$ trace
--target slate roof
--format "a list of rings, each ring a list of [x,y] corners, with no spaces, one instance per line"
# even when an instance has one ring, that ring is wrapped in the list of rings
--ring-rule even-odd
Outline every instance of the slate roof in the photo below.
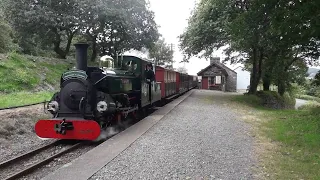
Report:
[[[199,76],[213,66],[216,66],[224,70],[225,70],[226,74],[228,74],[226,70],[226,69],[235,73],[236,74],[237,74],[236,72],[228,67],[221,63],[218,63],[214,62],[208,66],[197,73],[198,77]]]

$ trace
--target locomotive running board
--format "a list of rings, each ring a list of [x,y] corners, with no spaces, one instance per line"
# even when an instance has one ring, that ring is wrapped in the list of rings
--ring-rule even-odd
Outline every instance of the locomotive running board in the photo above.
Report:
[[[60,119],[53,119],[51,120],[39,120],[35,125],[35,131],[37,135],[38,136],[42,138],[64,139],[68,139],[87,140],[94,140],[98,138],[100,134],[100,127],[98,123],[92,120],[66,120],[64,121]],[[57,127],[61,129],[61,124],[65,124],[69,126],[68,128],[67,126],[64,133],[57,131]]]

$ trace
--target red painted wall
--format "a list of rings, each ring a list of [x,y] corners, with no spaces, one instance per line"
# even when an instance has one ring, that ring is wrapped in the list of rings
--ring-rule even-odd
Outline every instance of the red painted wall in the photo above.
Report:
[[[178,72],[176,72],[176,93],[179,93],[180,83],[180,73]]]
[[[165,72],[164,68],[160,67],[156,67],[156,80],[157,82],[161,82],[161,97],[165,97],[165,87],[164,76],[164,72]]]
[[[202,89],[208,89],[208,77],[202,77]]]

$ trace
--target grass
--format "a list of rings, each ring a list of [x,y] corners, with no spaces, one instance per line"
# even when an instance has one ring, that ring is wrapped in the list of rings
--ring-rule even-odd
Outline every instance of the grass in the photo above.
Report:
[[[313,105],[308,104],[299,110],[272,110],[261,107],[259,103],[259,98],[252,96],[237,96],[233,98],[234,102],[243,107],[244,105],[248,108],[244,113],[244,117],[249,116],[247,112],[251,112],[251,123],[255,126],[260,148],[264,148],[259,155],[262,160],[262,165],[266,174],[266,179],[320,179],[320,109],[318,105],[312,104]]]
[[[56,90],[59,86],[61,74],[74,65],[69,62],[74,62],[74,60],[66,60],[51,58],[29,56],[27,55],[21,55],[13,52],[8,54],[0,54],[0,108],[30,104],[39,102],[50,99],[52,95],[52,91]]]
[[[0,60],[0,85],[0,93],[10,93],[15,92],[32,90],[36,89],[40,87],[44,89],[48,86],[56,86],[59,82],[61,74],[73,65],[64,60],[56,59],[48,59],[36,57],[29,56],[25,56],[15,53],[9,53],[6,58]]]
[[[53,94],[53,92],[46,91],[43,91],[39,92],[34,92],[36,93],[28,92],[21,92],[5,94],[0,94],[0,108],[4,108],[13,106],[17,106],[35,103],[40,102],[47,100],[50,100]]]

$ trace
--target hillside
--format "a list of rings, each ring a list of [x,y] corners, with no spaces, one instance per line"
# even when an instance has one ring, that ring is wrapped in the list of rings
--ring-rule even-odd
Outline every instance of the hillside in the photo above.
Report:
[[[61,74],[69,68],[75,65],[71,59],[65,60],[52,58],[38,57],[22,55],[14,53],[9,54],[0,54],[0,85],[0,93],[4,94],[22,91],[31,91],[31,92],[55,90],[59,86],[59,82]]]
[[[59,83],[61,74],[69,68],[74,66],[76,60],[70,59],[65,60],[53,58],[39,57],[30,56],[26,55],[22,55],[15,53],[11,53],[7,54],[0,54],[0,108],[11,106],[21,105],[39,102],[50,99],[54,91],[55,91],[59,88]]]

